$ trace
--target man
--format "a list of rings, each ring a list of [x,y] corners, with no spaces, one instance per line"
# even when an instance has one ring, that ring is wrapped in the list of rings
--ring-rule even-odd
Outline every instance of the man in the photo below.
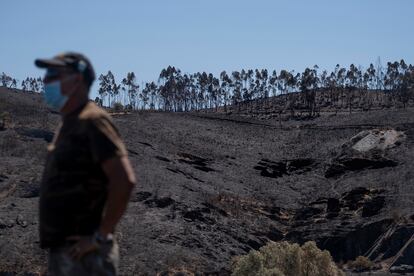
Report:
[[[60,112],[62,121],[52,142],[48,147],[48,154],[41,185],[39,207],[39,223],[40,247],[49,249],[48,275],[74,275],[78,276],[89,275],[117,275],[118,248],[113,236],[117,224],[125,210],[132,190],[136,180],[128,158],[126,149],[109,115],[89,100],[88,94],[95,77],[93,67],[86,57],[77,53],[65,53],[50,59],[39,59],[35,61],[36,66],[47,69],[44,79],[45,101],[50,107]]]

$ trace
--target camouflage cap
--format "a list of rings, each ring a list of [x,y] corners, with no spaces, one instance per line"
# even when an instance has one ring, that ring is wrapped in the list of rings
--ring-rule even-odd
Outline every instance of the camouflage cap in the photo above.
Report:
[[[90,86],[96,78],[94,70],[88,58],[83,55],[79,53],[71,52],[66,52],[49,59],[35,59],[35,65],[40,68],[59,68],[68,67],[73,69],[77,72],[81,73],[84,77],[86,82]]]

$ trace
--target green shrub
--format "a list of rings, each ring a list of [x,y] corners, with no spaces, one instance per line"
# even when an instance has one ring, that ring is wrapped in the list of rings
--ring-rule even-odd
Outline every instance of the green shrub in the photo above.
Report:
[[[119,102],[114,102],[112,106],[114,112],[120,112],[124,110],[124,106]]]
[[[353,261],[348,262],[347,266],[351,269],[357,271],[363,271],[372,270],[375,266],[375,264],[370,260],[366,257],[362,256],[359,256]]]
[[[289,243],[285,241],[283,242],[271,242],[259,249],[259,251],[254,250],[244,256],[235,257],[232,264],[233,270],[232,276],[254,276],[258,275],[263,276],[342,276],[345,274],[335,265],[330,254],[327,250],[322,251],[317,247],[315,242],[312,241],[305,243],[302,247],[295,243]]]

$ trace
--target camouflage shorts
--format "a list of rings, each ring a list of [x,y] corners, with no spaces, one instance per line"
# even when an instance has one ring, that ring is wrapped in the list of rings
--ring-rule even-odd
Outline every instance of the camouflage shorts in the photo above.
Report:
[[[100,246],[99,250],[86,255],[79,260],[75,260],[68,255],[69,246],[65,246],[57,248],[50,249],[48,263],[48,276],[70,276],[68,275],[84,276],[88,275],[95,276],[113,276],[117,275],[119,256],[119,251],[117,243],[115,241],[109,242]]]

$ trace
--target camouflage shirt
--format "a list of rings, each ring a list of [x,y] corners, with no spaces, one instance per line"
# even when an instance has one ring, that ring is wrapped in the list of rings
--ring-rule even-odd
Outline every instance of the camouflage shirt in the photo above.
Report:
[[[65,238],[71,235],[91,235],[99,227],[107,194],[107,187],[108,181],[101,166],[104,161],[116,156],[123,156],[127,154],[125,147],[120,138],[118,132],[107,113],[92,102],[88,102],[87,104],[65,117],[52,142],[48,147],[48,154],[40,190],[39,213],[39,222],[40,247],[45,248],[60,246],[65,243]]]

